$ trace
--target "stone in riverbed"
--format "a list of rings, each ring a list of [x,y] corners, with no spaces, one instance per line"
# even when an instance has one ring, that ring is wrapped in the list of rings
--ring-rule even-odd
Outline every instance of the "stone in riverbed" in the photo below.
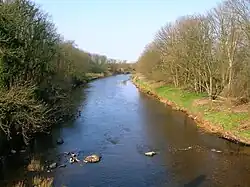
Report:
[[[57,142],[58,145],[60,145],[64,143],[64,140],[62,138],[58,138],[56,142]]]
[[[53,163],[49,165],[49,169],[55,169],[57,167],[57,163],[55,163],[57,162]]]
[[[144,153],[146,157],[147,156],[152,156],[156,155],[156,152],[152,151]]]
[[[213,152],[221,153],[222,151],[214,149],[211,149],[212,153]]]
[[[68,156],[72,153],[68,152],[65,152],[63,154],[66,156]]]
[[[101,158],[102,157],[94,154],[86,157],[85,158],[83,161],[86,163],[96,163],[100,161]]]
[[[57,167],[61,168],[65,168],[66,166],[66,164],[63,164]]]
[[[71,156],[69,161],[72,165],[74,162],[78,162],[81,161],[77,158],[76,154],[72,153],[71,152]]]
[[[10,152],[13,154],[16,154],[16,150],[12,149]]]
[[[192,148],[192,146],[190,146],[186,148],[178,149],[181,151],[185,151],[193,149]]]

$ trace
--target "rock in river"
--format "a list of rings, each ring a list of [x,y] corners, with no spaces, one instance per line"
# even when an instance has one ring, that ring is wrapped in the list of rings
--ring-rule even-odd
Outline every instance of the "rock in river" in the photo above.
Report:
[[[214,149],[211,149],[212,153],[213,152],[221,153],[222,151]]]
[[[189,147],[181,149],[178,150],[182,151],[186,151],[192,149],[192,146],[189,146]]]
[[[16,154],[16,150],[12,149],[10,152],[13,154]]]
[[[152,151],[148,152],[146,152],[145,155],[148,156],[152,156],[156,155],[156,152]]]
[[[65,141],[61,138],[58,138],[57,141],[56,141],[58,145],[65,143],[63,142]]]
[[[65,168],[66,166],[66,164],[63,164],[57,167],[61,168]]]
[[[72,153],[71,152],[71,156],[69,161],[71,164],[75,162],[79,162],[80,160],[79,161],[76,155],[77,154]]]
[[[49,165],[49,169],[55,169],[57,167],[57,163],[55,163],[57,162],[53,163]]]
[[[86,163],[95,163],[100,161],[101,157],[97,155],[93,154],[94,155],[87,156],[83,161]]]

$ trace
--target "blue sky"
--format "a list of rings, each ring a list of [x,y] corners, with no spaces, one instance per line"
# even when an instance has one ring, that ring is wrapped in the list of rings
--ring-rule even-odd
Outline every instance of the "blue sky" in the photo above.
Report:
[[[59,33],[63,35],[65,39],[74,40],[77,45],[82,49],[91,52],[106,55],[111,58],[133,61],[137,60],[145,45],[151,41],[159,28],[169,21],[173,21],[182,16],[195,13],[202,13],[216,6],[222,0],[34,0],[43,10],[51,15]]]

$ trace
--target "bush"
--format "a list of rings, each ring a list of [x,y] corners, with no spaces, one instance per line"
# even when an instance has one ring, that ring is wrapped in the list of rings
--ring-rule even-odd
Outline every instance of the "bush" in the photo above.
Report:
[[[26,85],[21,85],[19,86],[13,86],[8,90],[1,90],[0,95],[0,128],[4,131],[8,138],[11,138],[16,135],[21,133],[23,136],[26,143],[30,136],[30,135],[39,132],[44,132],[49,126],[51,124],[50,119],[50,110],[45,103],[41,101],[34,98],[34,93],[37,87]]]

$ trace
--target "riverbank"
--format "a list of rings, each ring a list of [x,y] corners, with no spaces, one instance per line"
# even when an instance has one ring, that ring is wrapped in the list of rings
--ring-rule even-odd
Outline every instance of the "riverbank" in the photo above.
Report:
[[[102,78],[107,76],[111,76],[109,75],[110,74],[106,75],[103,73],[87,73],[86,75],[88,82],[94,80],[99,79],[97,78]]]
[[[241,105],[237,106],[233,105],[225,100],[216,100],[212,101],[204,94],[199,94],[193,93],[169,86],[162,84],[164,83],[146,80],[146,79],[139,75],[133,75],[132,80],[136,87],[143,92],[156,98],[162,102],[172,107],[173,109],[182,111],[185,113],[197,123],[198,127],[207,132],[214,133],[220,137],[239,144],[250,146],[250,117],[248,107],[248,105]]]
[[[69,95],[66,98],[61,100],[61,103],[58,103],[58,113],[56,117],[55,115],[55,121],[51,124],[49,124],[44,132],[34,132],[30,138],[28,144],[24,143],[22,134],[17,134],[13,135],[11,139],[8,139],[6,135],[2,130],[0,133],[0,156],[4,157],[10,154],[12,154],[11,151],[16,152],[22,151],[25,150],[28,152],[29,148],[33,146],[34,140],[39,136],[43,134],[50,134],[51,130],[58,124],[62,123],[72,118],[74,118],[78,115],[79,111],[77,110],[78,104],[73,102],[73,101],[75,97],[74,93],[76,89],[80,89],[88,84],[88,83],[97,79],[105,78],[106,77],[111,76],[110,74],[98,73],[87,73],[85,76],[84,80],[75,81],[75,82],[70,88],[67,93]],[[1,165],[0,168],[1,170]]]

